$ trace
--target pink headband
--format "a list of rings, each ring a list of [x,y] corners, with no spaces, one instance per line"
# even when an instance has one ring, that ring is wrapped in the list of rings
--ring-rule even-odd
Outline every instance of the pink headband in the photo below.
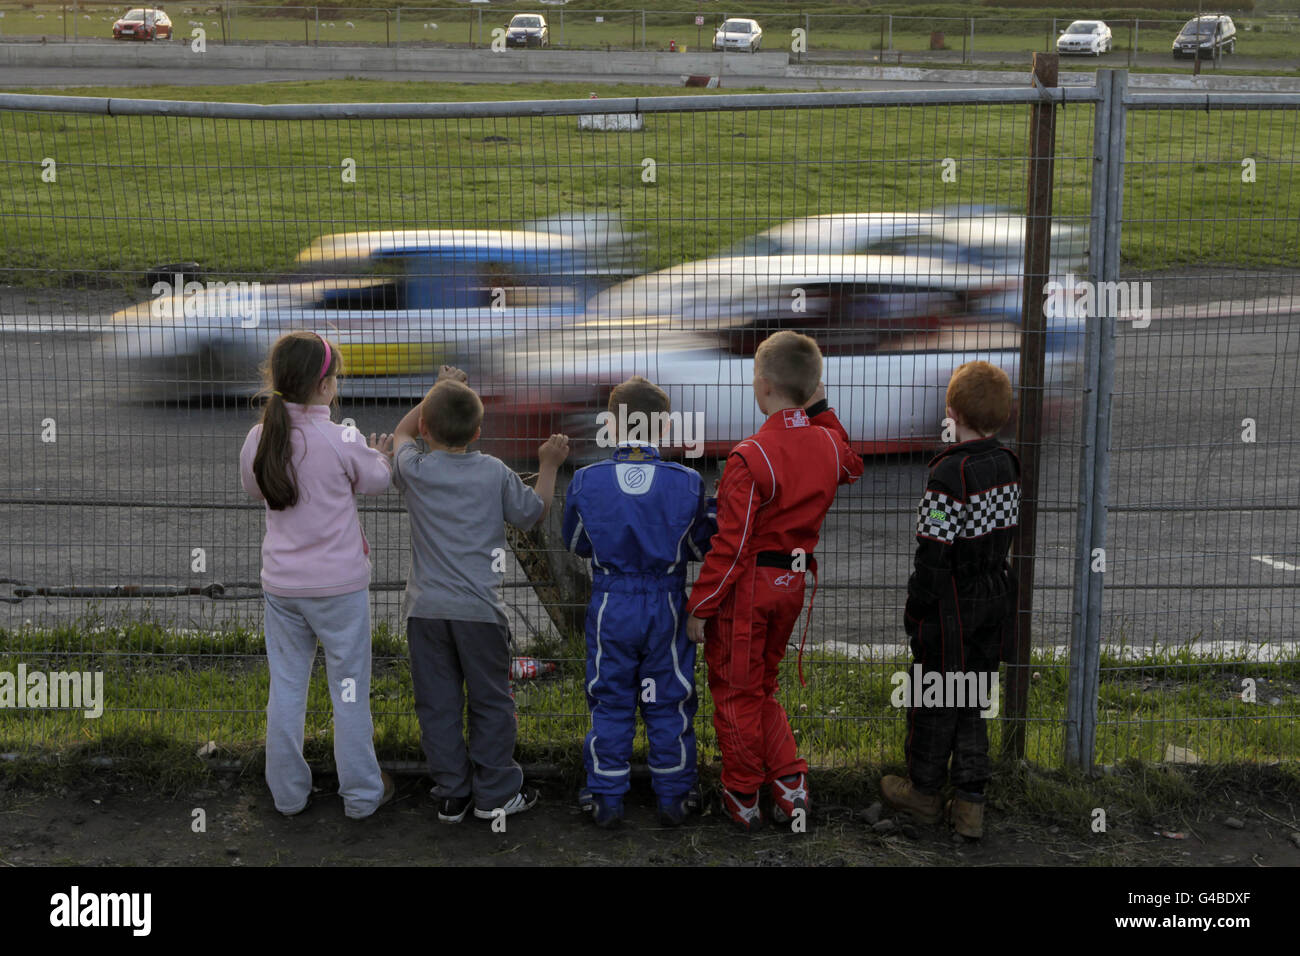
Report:
[[[325,357],[318,379],[323,379],[330,368],[332,357],[330,344],[323,337],[318,334],[318,338],[320,338],[325,349]]]

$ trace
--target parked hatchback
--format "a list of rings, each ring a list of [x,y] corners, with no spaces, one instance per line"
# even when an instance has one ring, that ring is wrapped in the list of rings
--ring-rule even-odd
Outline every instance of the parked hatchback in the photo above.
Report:
[[[1222,15],[1204,15],[1188,21],[1173,42],[1172,53],[1175,58],[1200,56],[1211,57],[1217,54],[1229,54],[1235,52],[1235,26],[1230,17]]]
[[[541,47],[549,47],[549,32],[545,17],[534,14],[521,14],[513,17],[506,29],[506,45],[524,47],[532,46]]]
[[[760,49],[763,31],[755,20],[744,18],[731,18],[723,22],[716,32],[713,43],[713,51],[736,50],[754,53]]]
[[[115,39],[136,39],[140,40],[171,39],[173,34],[172,24],[168,16],[163,10],[155,8],[133,8],[115,21],[112,28],[112,34]]]

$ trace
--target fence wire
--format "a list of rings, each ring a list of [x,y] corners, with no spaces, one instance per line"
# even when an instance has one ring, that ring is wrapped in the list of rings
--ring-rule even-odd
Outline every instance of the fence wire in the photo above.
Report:
[[[1125,279],[1147,285],[1151,322],[1123,322],[1117,341],[1097,760],[1106,764],[1129,758],[1265,761],[1296,754],[1297,596],[1296,373],[1300,355],[1299,207],[1300,106],[1248,109],[1223,104],[1177,107],[1147,99],[1129,106],[1124,177],[1123,248]]]
[[[377,46],[429,49],[486,48],[517,12],[544,17],[548,27],[545,47],[563,50],[713,50],[715,32],[727,17],[713,11],[585,7],[549,4],[509,9],[438,5],[375,7],[196,2],[167,6],[172,37],[160,30],[153,46],[166,46],[174,38],[189,44],[200,32],[209,45]],[[1058,39],[1074,20],[1030,15],[958,17],[791,11],[755,15],[763,34],[757,50],[789,53],[801,62],[872,61],[892,63],[1020,62],[1032,51],[1057,52]],[[78,3],[0,3],[0,39],[13,42],[114,43],[114,24],[127,10],[109,0],[82,0]],[[1097,43],[1096,61],[1105,65],[1173,65],[1173,44],[1188,18],[1107,19],[1110,40]],[[1235,17],[1236,40],[1218,65],[1231,67],[1241,55],[1257,67],[1293,68],[1300,25],[1292,15],[1265,13]],[[1093,49],[1079,58],[1090,63]]]
[[[542,437],[559,429],[573,436],[574,466],[599,458],[596,417],[613,385],[635,371],[659,381],[680,411],[704,414],[704,454],[684,460],[713,480],[718,454],[761,424],[749,390],[755,342],[778,327],[810,331],[825,349],[828,392],[868,465],[864,479],[840,493],[817,547],[821,575],[801,687],[789,666],[781,693],[807,757],[820,768],[900,763],[904,712],[891,705],[892,676],[909,665],[901,613],[928,453],[938,449],[943,389],[956,364],[985,357],[1018,376],[1029,121],[1026,91],[980,91],[979,97],[911,93],[689,98],[661,111],[645,100],[631,130],[584,103],[448,107],[440,117],[327,106],[266,116],[98,115],[0,103],[0,309],[5,397],[0,670],[104,670],[104,716],[89,722],[73,709],[0,711],[0,751],[43,752],[155,734],[175,744],[252,754],[261,743],[266,692],[259,577],[263,513],[239,488],[237,450],[257,417],[258,364],[280,331],[312,328],[338,343],[348,366],[335,421],[353,420],[361,433],[390,431],[444,361],[463,366],[486,400],[483,448],[530,472]],[[1272,759],[1295,748],[1294,591],[1294,489],[1286,486],[1296,349],[1291,312],[1239,308],[1265,295],[1293,295],[1295,124],[1296,112],[1135,112],[1130,122],[1123,247],[1129,275],[1153,281],[1156,322],[1119,336],[1098,759],[1159,758],[1172,741],[1210,759]],[[1074,591],[1085,358],[1083,324],[1048,320],[1046,386],[1018,399],[1044,405],[1028,757],[1060,763]],[[565,557],[554,528],[514,539],[504,587],[518,653],[556,668],[515,684],[525,758],[575,760],[587,719],[582,689],[582,568]],[[400,608],[410,549],[405,511],[395,491],[358,501],[373,563],[376,746],[385,760],[419,759]],[[1088,275],[1094,105],[1073,93],[1057,122],[1051,277]],[[1260,692],[1272,728],[1233,736],[1249,705],[1224,702],[1247,647],[1266,637],[1280,650]],[[1224,141],[1260,158],[1259,192],[1216,188],[1204,169],[1225,170]],[[307,718],[310,756],[329,756],[329,701],[318,679]],[[1259,440],[1233,445],[1229,425],[1254,416]],[[1212,314],[1165,318],[1214,289]],[[701,664],[701,744],[715,755]],[[184,314],[185,282],[200,282],[198,314]]]

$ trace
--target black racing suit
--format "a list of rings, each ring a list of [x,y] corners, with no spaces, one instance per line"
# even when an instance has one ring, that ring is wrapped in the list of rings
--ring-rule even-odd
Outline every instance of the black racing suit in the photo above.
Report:
[[[916,563],[909,579],[904,624],[920,674],[963,674],[962,693],[952,693],[960,682],[946,679],[940,705],[929,694],[909,701],[906,752],[912,784],[921,791],[938,792],[948,779],[951,758],[951,783],[965,798],[980,801],[991,772],[986,724],[977,697],[968,691],[975,686],[996,693],[999,660],[1008,659],[1013,644],[1017,586],[1006,558],[1018,524],[1020,500],[1020,466],[1017,457],[992,437],[953,444],[931,459],[929,480],[918,510]]]

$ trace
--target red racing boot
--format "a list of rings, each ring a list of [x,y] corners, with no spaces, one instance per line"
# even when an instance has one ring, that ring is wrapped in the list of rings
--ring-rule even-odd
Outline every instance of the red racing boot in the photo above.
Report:
[[[772,816],[775,823],[783,826],[788,824],[794,819],[796,810],[803,810],[805,820],[810,805],[806,777],[803,772],[775,779],[771,785],[773,805]]]
[[[751,833],[756,831],[762,826],[763,821],[757,792],[748,795],[738,794],[724,788],[722,792],[722,805],[724,813],[735,823],[747,832]]]

